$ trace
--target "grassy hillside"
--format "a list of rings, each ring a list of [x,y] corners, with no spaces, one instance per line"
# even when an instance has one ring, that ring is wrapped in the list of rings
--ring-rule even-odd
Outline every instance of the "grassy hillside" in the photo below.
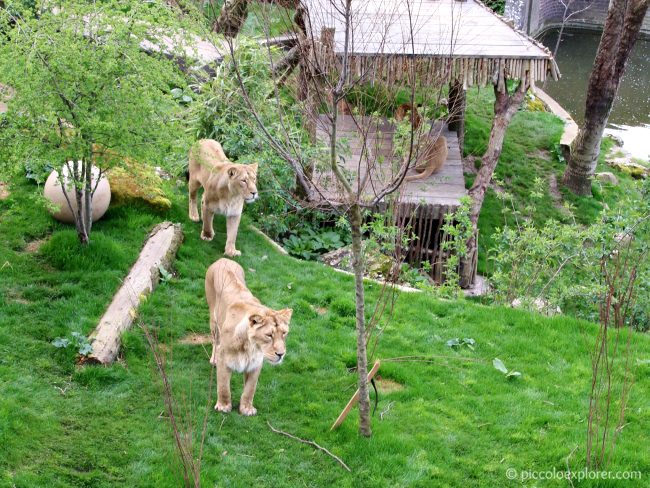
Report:
[[[268,306],[295,308],[286,361],[279,367],[264,366],[256,399],[257,418],[210,412],[203,460],[203,486],[507,486],[506,469],[565,470],[567,456],[578,446],[570,461],[574,470],[583,466],[590,374],[590,354],[596,326],[563,317],[550,319],[520,311],[458,302],[436,301],[423,294],[401,294],[374,359],[420,354],[435,358],[429,363],[384,361],[379,374],[390,389],[381,393],[371,440],[358,437],[355,412],[337,432],[327,430],[354,391],[355,378],[347,369],[355,364],[354,307],[351,278],[314,263],[279,255],[263,238],[248,229],[244,219],[238,242],[250,289]],[[136,328],[125,335],[122,360],[110,367],[74,367],[74,351],[53,348],[52,339],[75,332],[90,333],[138,252],[145,235],[155,223],[165,219],[182,222],[186,235],[176,263],[176,278],[160,286],[142,308],[141,320],[155,329],[168,352],[168,365],[176,394],[196,406],[197,430],[206,403],[210,373],[207,347],[180,343],[187,334],[208,332],[208,313],[202,283],[207,266],[222,255],[225,236],[224,221],[218,218],[214,243],[199,240],[199,226],[187,220],[185,188],[173,189],[173,211],[163,216],[137,206],[114,208],[94,228],[90,249],[79,250],[73,230],[52,222],[35,198],[38,188],[16,182],[9,199],[0,202],[0,486],[170,487],[179,485],[170,430],[165,418],[161,387],[141,330]],[[639,470],[650,475],[650,460],[644,447],[650,444],[650,339],[635,334],[636,380],[611,470]],[[353,471],[349,474],[325,454],[271,432],[266,424],[315,441],[342,457]],[[524,376],[510,381],[491,366],[496,356]],[[445,342],[454,337],[475,339],[476,350],[452,351]],[[37,239],[46,240],[37,252],[26,252],[26,245]],[[233,376],[234,400],[241,393],[241,376]],[[369,303],[377,297],[377,286],[368,284]],[[566,486],[566,481],[553,481],[542,486]],[[642,482],[622,482],[620,486],[645,486]],[[591,482],[579,486],[618,486]]]

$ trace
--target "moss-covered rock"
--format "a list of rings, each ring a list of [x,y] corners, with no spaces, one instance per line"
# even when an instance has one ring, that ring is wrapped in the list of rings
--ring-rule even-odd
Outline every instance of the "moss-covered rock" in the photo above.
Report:
[[[158,176],[153,168],[144,164],[132,161],[128,161],[126,166],[113,168],[107,172],[111,188],[113,201],[117,204],[123,204],[130,201],[139,200],[144,202],[159,211],[168,211],[171,207],[171,201],[166,197],[162,187],[163,180]]]

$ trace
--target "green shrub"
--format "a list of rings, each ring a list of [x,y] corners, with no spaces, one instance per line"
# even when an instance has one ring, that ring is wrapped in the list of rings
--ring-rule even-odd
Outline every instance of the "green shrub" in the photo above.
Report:
[[[564,312],[593,321],[598,321],[599,303],[605,287],[601,267],[604,263],[615,266],[617,258],[635,263],[636,287],[630,324],[642,330],[650,329],[650,265],[648,258],[650,246],[650,185],[647,181],[640,197],[634,193],[622,201],[618,207],[602,210],[599,221],[587,226],[575,222],[564,224],[552,219],[541,225],[535,225],[529,213],[541,196],[540,190],[532,191],[530,207],[521,212],[504,205],[504,211],[508,218],[506,225],[495,232],[493,246],[488,254],[494,268],[490,281],[494,301],[510,305],[516,299],[525,306],[547,313],[554,313],[558,307]],[[499,197],[505,202],[509,202],[510,196],[504,192]],[[543,184],[540,179],[536,184],[538,188]],[[632,239],[627,243],[628,235]]]

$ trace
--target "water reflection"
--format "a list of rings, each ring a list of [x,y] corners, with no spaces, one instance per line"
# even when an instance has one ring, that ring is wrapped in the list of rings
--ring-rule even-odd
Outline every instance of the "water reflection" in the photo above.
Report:
[[[608,133],[612,133],[623,139],[625,149],[636,157],[650,159],[650,80],[650,40],[639,39],[631,55],[609,119]],[[563,77],[557,82],[549,81],[545,90],[571,113],[579,124],[584,114],[585,100],[587,85],[600,38],[600,33],[582,30],[569,30],[564,33],[556,59]],[[558,31],[549,31],[540,40],[551,49],[555,46]]]

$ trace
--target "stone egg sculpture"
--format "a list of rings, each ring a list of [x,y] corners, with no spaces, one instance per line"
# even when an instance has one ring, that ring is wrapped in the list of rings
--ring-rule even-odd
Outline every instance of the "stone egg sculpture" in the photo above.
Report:
[[[74,223],[77,210],[77,204],[73,180],[69,177],[69,170],[68,165],[64,165],[62,169],[63,180],[65,183],[66,192],[72,205],[73,211],[70,208],[64,194],[58,171],[54,170],[47,178],[44,188],[44,196],[48,200],[57,208],[51,211],[54,218],[64,223]],[[94,222],[100,219],[105,213],[109,206],[111,199],[111,192],[109,183],[107,178],[103,174],[97,184],[97,179],[99,175],[99,169],[93,165],[92,170],[92,184],[93,188],[98,184],[92,199],[92,221]]]

